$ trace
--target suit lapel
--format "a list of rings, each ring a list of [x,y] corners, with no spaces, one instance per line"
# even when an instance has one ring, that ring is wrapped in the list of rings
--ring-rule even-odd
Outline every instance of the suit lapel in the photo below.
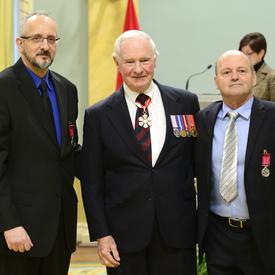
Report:
[[[55,145],[58,150],[58,146],[56,140],[55,131],[54,127],[50,121],[44,109],[44,107],[34,82],[24,66],[22,61],[20,58],[19,61],[14,65],[14,69],[16,76],[19,81],[19,89],[22,94],[25,98],[29,105],[30,110],[34,113],[34,117],[38,120],[44,129],[46,133],[50,138],[50,139]]]
[[[157,166],[164,158],[173,146],[177,144],[178,142],[173,136],[173,132],[170,115],[180,113],[176,110],[181,110],[182,106],[181,105],[178,101],[179,98],[175,95],[165,92],[165,90],[160,84],[156,82],[160,91],[164,108],[165,112],[166,122],[166,135],[164,144],[162,149],[156,162],[155,166]]]
[[[158,87],[160,91],[164,108],[165,112],[166,122],[166,135],[164,144],[159,156],[155,165],[156,166],[162,161],[169,152],[174,145],[175,147],[178,143],[178,139],[175,138],[173,132],[171,119],[170,115],[182,114],[187,113],[184,109],[183,103],[179,95],[173,92],[173,89],[169,90],[170,88],[166,86],[160,85],[157,81],[153,80]]]
[[[131,151],[135,154],[143,161],[148,165],[151,165],[149,161],[146,158],[144,154],[141,150],[137,142],[131,120],[127,105],[124,94],[122,86],[119,91],[115,92],[111,98],[109,103],[107,105],[108,110],[107,114],[112,124],[119,134]]]
[[[213,105],[212,104],[211,109],[207,109],[205,113],[205,117],[204,121],[205,121],[208,133],[207,133],[209,136],[211,142],[213,139],[214,132],[214,128],[218,113],[220,111],[222,104],[222,103],[220,100]]]
[[[208,157],[207,166],[205,168],[207,172],[207,178],[206,182],[208,183],[208,194],[210,197],[211,183],[211,174],[212,169],[211,165],[212,161],[212,150],[214,133],[214,129],[217,117],[220,110],[222,106],[222,101],[219,101],[211,105],[211,108],[207,108],[204,114],[205,116],[203,119],[203,121],[207,130],[206,135],[207,145],[205,155],[205,157]]]
[[[245,172],[248,165],[249,161],[251,158],[251,156],[255,147],[256,142],[258,141],[261,134],[261,129],[264,123],[264,120],[266,113],[264,106],[260,101],[255,98],[252,106],[250,123],[249,130],[247,145],[246,155],[245,160]]]
[[[67,133],[67,129],[68,125],[67,120],[68,115],[66,105],[67,107],[67,95],[66,90],[63,86],[58,76],[52,72],[51,73],[52,79],[54,84],[56,95],[58,106],[60,119],[61,135],[62,133],[61,142],[61,155],[64,153],[66,141]]]

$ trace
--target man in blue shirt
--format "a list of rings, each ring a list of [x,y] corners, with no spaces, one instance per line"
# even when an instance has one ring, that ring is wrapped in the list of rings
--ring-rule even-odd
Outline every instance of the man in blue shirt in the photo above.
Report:
[[[198,228],[200,252],[200,256],[206,253],[207,266],[209,275],[260,275],[275,274],[275,265],[273,260],[275,248],[275,236],[274,232],[275,220],[275,211],[274,202],[275,192],[274,181],[275,171],[272,164],[272,157],[275,153],[274,141],[275,137],[274,125],[275,121],[275,104],[268,102],[260,101],[253,97],[252,89],[256,82],[254,69],[247,56],[238,51],[227,51],[220,56],[216,64],[216,70],[215,83],[221,93],[222,101],[215,102],[197,114],[196,121],[199,133],[196,143],[196,171],[198,187]]]
[[[73,186],[76,158],[79,149],[76,125],[77,113],[77,90],[74,84],[55,72],[48,70],[55,57],[58,38],[55,21],[46,14],[37,12],[29,15],[23,20],[20,30],[20,35],[16,40],[21,56],[17,63],[0,73],[0,241],[0,274],[11,275],[67,275],[71,253],[75,250],[76,236],[76,219],[77,201]]]

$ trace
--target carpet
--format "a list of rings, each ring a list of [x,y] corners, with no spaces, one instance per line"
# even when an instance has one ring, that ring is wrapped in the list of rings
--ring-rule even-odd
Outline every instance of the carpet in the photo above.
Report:
[[[71,263],[70,266],[68,275],[106,275],[106,268],[102,265],[99,263],[92,263],[94,262],[88,263],[86,262],[82,263],[76,262],[78,263]]]

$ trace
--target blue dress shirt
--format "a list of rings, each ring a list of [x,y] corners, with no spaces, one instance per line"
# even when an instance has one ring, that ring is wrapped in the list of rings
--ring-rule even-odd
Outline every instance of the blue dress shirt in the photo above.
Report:
[[[222,107],[218,114],[214,129],[212,152],[212,175],[211,182],[212,186],[211,197],[211,203],[210,208],[213,213],[225,217],[229,217],[245,219],[249,219],[249,217],[244,184],[244,172],[246,151],[248,136],[250,121],[251,110],[253,102],[253,97],[244,104],[234,111],[238,112],[239,116],[236,121],[238,141],[237,173],[237,188],[238,192],[237,197],[228,203],[221,198],[220,189],[220,181],[222,162],[224,142],[226,129],[229,122],[228,112],[233,110],[223,103]]]
[[[47,85],[48,94],[51,104],[55,129],[57,141],[60,146],[62,137],[61,128],[60,118],[57,100],[56,95],[56,91],[55,91],[53,83],[50,77],[49,73],[48,71],[44,78],[45,81]],[[38,92],[41,97],[42,93],[39,88],[41,83],[42,79],[33,72],[28,68],[26,67],[27,70],[30,74],[37,88]]]

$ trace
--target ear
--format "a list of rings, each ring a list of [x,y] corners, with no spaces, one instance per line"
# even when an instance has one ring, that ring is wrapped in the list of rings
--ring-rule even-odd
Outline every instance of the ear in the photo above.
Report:
[[[118,69],[119,67],[119,63],[116,57],[114,55],[113,58],[115,64]]]
[[[23,42],[21,38],[17,37],[16,40],[16,44],[18,48],[19,51],[21,52],[23,49]]]
[[[154,68],[156,68],[156,58],[154,58]]]
[[[258,53],[260,54],[258,54],[261,59],[262,60],[265,53],[265,50],[263,49]]]
[[[214,80],[215,84],[217,90],[219,90],[219,88],[217,76],[214,76]]]

